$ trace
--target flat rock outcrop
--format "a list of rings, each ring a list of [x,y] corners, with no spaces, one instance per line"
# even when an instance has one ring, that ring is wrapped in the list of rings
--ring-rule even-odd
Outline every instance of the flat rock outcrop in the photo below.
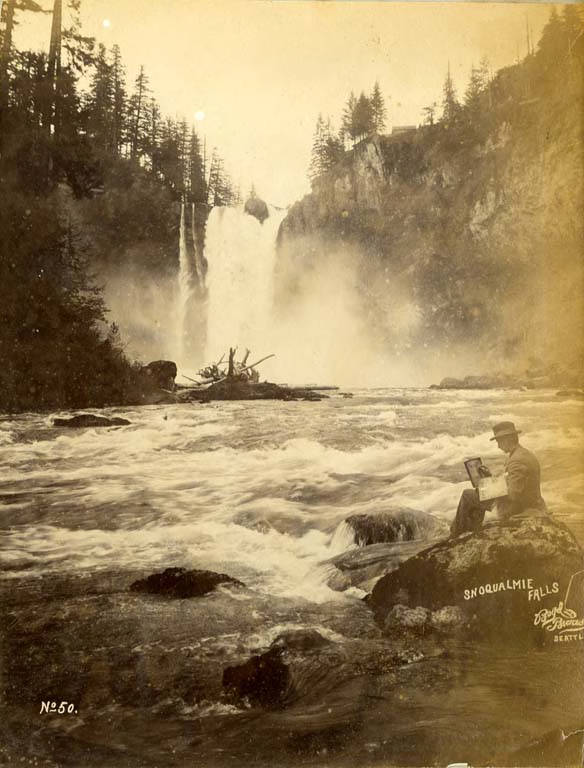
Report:
[[[171,567],[160,573],[153,574],[144,579],[137,580],[130,585],[130,590],[136,592],[144,592],[150,594],[156,594],[172,598],[186,598],[202,596],[212,591],[220,584],[232,584],[238,586],[244,586],[241,582],[225,574],[204,570],[187,570],[183,568]]]
[[[331,589],[338,591],[343,591],[351,587],[356,587],[368,592],[381,577],[397,569],[401,563],[427,548],[428,544],[426,540],[374,544],[356,549],[349,550],[321,563],[320,567],[326,570],[326,582]]]
[[[78,414],[74,416],[66,418],[56,418],[52,420],[55,427],[76,428],[91,427],[111,427],[128,425],[132,422],[120,417],[105,417],[92,414]]]

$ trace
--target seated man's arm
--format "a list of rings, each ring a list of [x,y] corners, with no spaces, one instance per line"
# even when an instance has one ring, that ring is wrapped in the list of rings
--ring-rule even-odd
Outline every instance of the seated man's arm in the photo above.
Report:
[[[526,488],[527,474],[527,467],[522,463],[518,461],[510,461],[507,467],[506,474],[506,479],[508,491],[508,496],[511,503],[511,509],[509,510],[511,514],[521,511]]]

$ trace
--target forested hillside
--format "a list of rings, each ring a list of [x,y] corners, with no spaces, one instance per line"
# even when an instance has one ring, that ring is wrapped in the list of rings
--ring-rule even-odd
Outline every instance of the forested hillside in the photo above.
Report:
[[[110,51],[82,33],[79,20],[81,0],[55,0],[39,3],[32,0],[4,0],[0,28],[0,312],[0,409],[12,409],[103,404],[125,401],[133,371],[123,353],[116,326],[112,326],[99,284],[108,270],[134,266],[153,279],[178,272],[179,200],[197,202],[203,218],[209,205],[231,203],[238,198],[216,150],[209,154],[188,122],[162,115],[143,66],[132,83],[127,80],[121,49],[114,45]],[[13,45],[15,28],[30,14],[51,14],[51,32],[44,51],[18,50]]]
[[[380,355],[411,350],[452,350],[449,358],[459,374],[466,372],[556,370],[560,378],[581,378],[584,330],[583,283],[583,82],[584,42],[582,17],[575,6],[566,6],[562,14],[554,10],[538,44],[521,62],[490,75],[487,67],[473,69],[465,95],[458,99],[449,72],[446,76],[439,119],[436,104],[429,106],[425,125],[390,134],[379,134],[361,99],[347,104],[339,137],[323,118],[315,133],[312,168],[312,193],[293,206],[280,232],[280,302],[284,312],[297,301],[307,274],[319,280],[319,266],[340,254],[356,266],[354,302],[361,307],[355,315],[363,324],[363,338],[375,337]],[[466,358],[481,367],[470,371],[462,367]],[[363,137],[363,113],[369,121],[369,133]]]

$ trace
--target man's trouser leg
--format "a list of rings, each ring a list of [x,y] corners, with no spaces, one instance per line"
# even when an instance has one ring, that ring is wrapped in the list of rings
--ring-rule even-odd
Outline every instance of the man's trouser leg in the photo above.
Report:
[[[481,526],[485,515],[486,507],[480,503],[477,489],[465,489],[461,495],[458,506],[455,518],[451,526],[451,535],[456,536],[464,532],[478,530]]]

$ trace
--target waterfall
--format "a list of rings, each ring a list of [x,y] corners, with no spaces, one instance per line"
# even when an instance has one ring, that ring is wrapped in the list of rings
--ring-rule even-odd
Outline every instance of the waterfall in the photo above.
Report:
[[[177,308],[175,334],[175,353],[177,362],[181,368],[194,372],[204,361],[204,351],[206,332],[206,301],[204,265],[198,242],[196,225],[195,204],[190,208],[191,221],[189,226],[186,206],[183,201],[181,208],[179,239],[179,267],[177,293]]]
[[[185,212],[185,205],[183,201],[181,204],[181,211],[179,241],[179,264],[178,287],[178,308],[177,331],[177,355],[179,360],[183,361],[185,354],[185,334],[188,330],[185,328],[188,309],[193,290],[191,262],[189,255],[187,246]]]
[[[249,347],[259,354],[271,349],[274,275],[277,233],[285,212],[270,208],[270,215],[262,224],[254,217],[245,213],[242,208],[215,207],[211,212],[207,223],[205,253],[208,264],[206,280],[208,299],[206,360],[216,360],[231,346],[238,346],[241,351]]]

